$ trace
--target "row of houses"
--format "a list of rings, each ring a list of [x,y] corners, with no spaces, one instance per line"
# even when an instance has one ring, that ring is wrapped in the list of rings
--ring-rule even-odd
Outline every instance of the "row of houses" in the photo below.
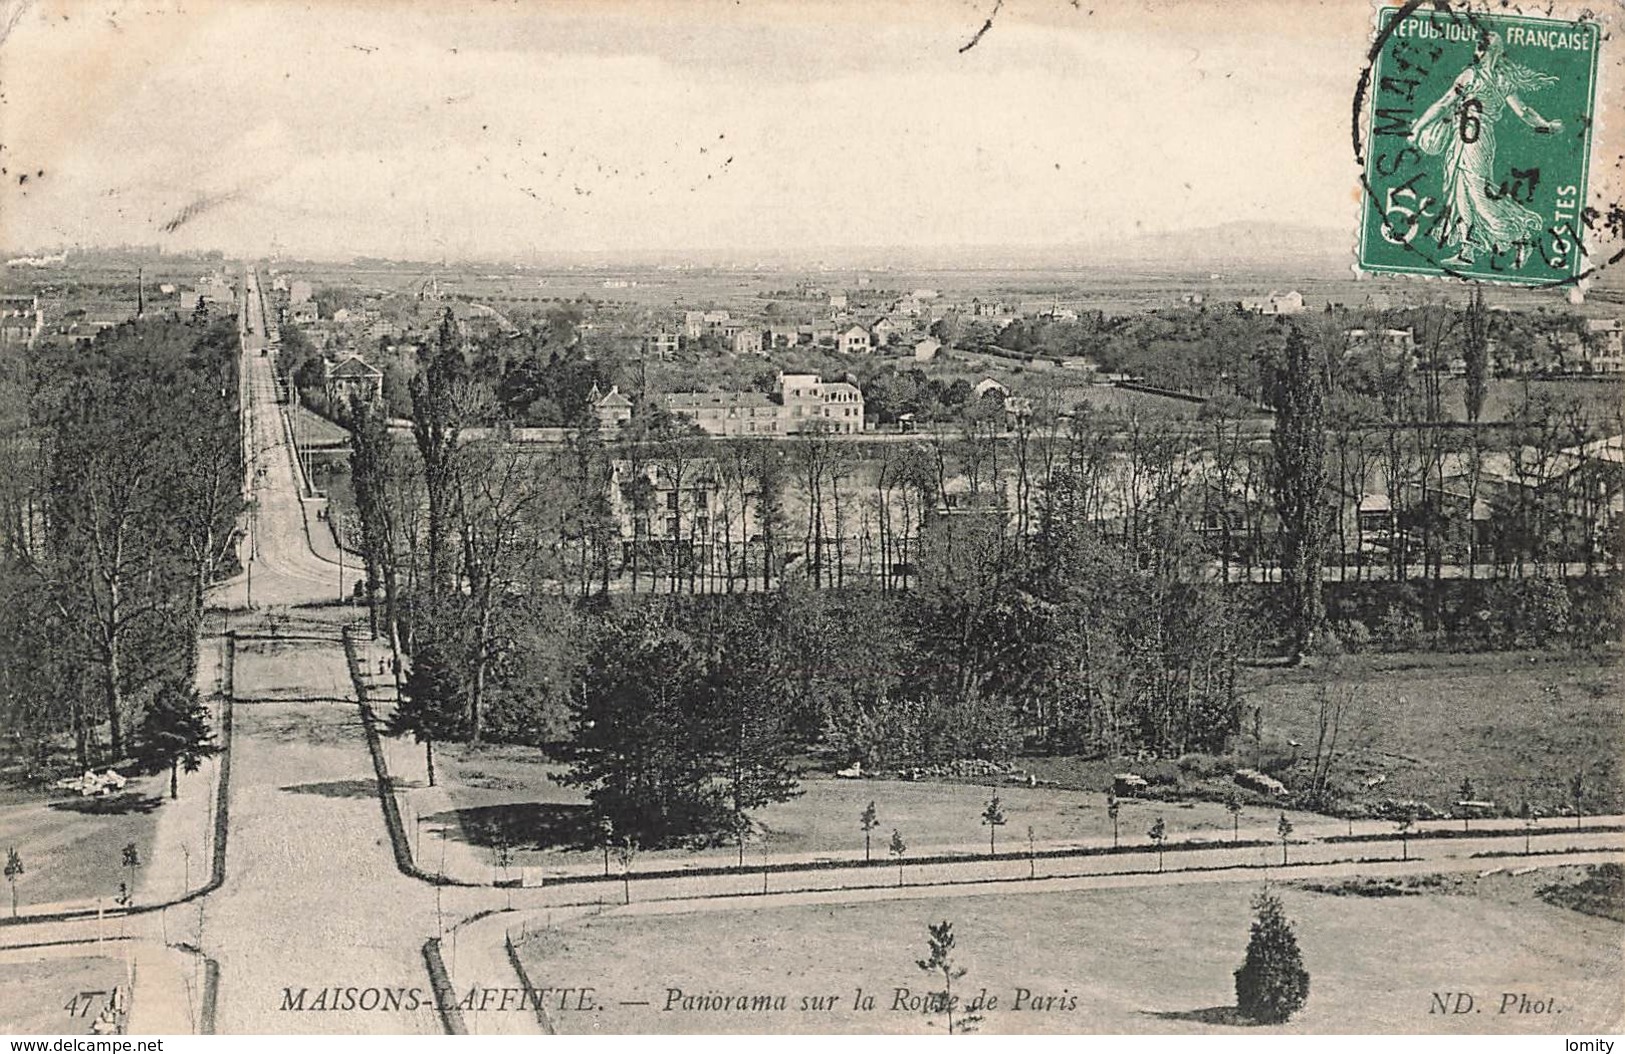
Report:
[[[1625,373],[1625,349],[1622,345],[1622,327],[1620,319],[1587,319],[1584,333],[1566,330],[1547,334],[1530,346],[1519,348],[1498,340],[1491,340],[1489,350],[1492,371],[1501,375],[1538,372],[1574,375]],[[1419,364],[1414,333],[1411,329],[1374,329],[1354,328],[1345,330],[1344,357],[1350,359],[1373,355],[1414,370]],[[1466,374],[1466,361],[1458,355],[1440,366],[1457,375]]]
[[[761,325],[732,319],[726,311],[688,312],[680,332],[662,329],[644,336],[644,350],[648,357],[669,360],[675,356],[685,339],[692,341],[711,337],[736,355],[764,355],[774,351],[819,347],[848,355],[862,355],[885,349],[918,350],[919,344],[931,339],[911,341],[919,332],[909,321],[882,315],[865,324],[824,322]],[[931,340],[934,345],[927,359],[939,349],[941,344]]]
[[[200,310],[215,316],[229,315],[237,310],[237,289],[230,279],[218,273],[204,275],[192,285],[170,282],[148,285],[138,269],[137,276],[138,291],[134,300],[120,303],[98,302],[64,311],[59,304],[47,326],[47,313],[37,294],[0,294],[0,347],[29,348],[46,336],[76,344],[90,344],[102,332],[144,315],[150,308],[187,315]]]
[[[1522,372],[1533,369],[1568,374],[1625,374],[1625,325],[1617,318],[1587,318],[1584,332],[1562,331],[1546,335],[1543,347],[1539,343],[1528,356],[1504,355],[1506,372]]]
[[[1621,527],[1625,439],[1615,435],[1545,458],[1538,474],[1516,464],[1522,454],[1487,460],[1475,469],[1455,461],[1444,466],[1444,491],[1430,490],[1430,499],[1444,516],[1435,522],[1435,540],[1446,563],[1511,564],[1532,545],[1529,503],[1539,500],[1551,510],[1542,527],[1547,557],[1578,561],[1587,550],[1605,559],[1617,558],[1604,535]],[[744,500],[713,458],[699,457],[681,463],[615,461],[608,502],[619,527],[623,561],[630,562],[634,551],[672,566],[711,566],[719,546],[749,549],[761,540],[753,504]],[[1374,478],[1349,493],[1333,489],[1343,531],[1329,539],[1328,564],[1336,567],[1341,544],[1343,566],[1384,566],[1402,546],[1413,564],[1420,559],[1419,492],[1411,481]],[[1209,455],[1194,451],[1177,474],[1204,492],[1199,529],[1218,547],[1228,541],[1230,566],[1256,567],[1266,556],[1275,532],[1273,504],[1266,487],[1232,477],[1225,486]],[[1100,489],[1087,504],[1087,515],[1098,523],[1123,523],[1160,493],[1119,454],[1103,465]],[[968,516],[996,517],[1010,527],[1019,522],[1008,493],[969,493],[964,479],[953,479],[934,507],[916,512],[929,521]],[[862,514],[848,516],[844,528],[848,554],[860,550],[853,532],[864,530]],[[787,513],[796,523],[806,516],[805,497],[789,494]],[[840,539],[825,535],[825,554],[838,552]],[[903,523],[908,512],[900,506],[891,509],[893,523]]]
[[[779,373],[775,393],[725,391],[669,393],[663,397],[663,407],[672,414],[689,421],[706,434],[715,436],[772,438],[817,432],[836,434],[858,434],[864,430],[864,400],[860,388],[846,381],[827,382],[814,374]],[[613,386],[607,394],[595,388],[589,398],[602,431],[614,434],[632,418],[633,405],[630,399]]]

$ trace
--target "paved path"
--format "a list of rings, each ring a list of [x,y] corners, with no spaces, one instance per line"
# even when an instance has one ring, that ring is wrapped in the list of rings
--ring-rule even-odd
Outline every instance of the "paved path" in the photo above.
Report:
[[[341,586],[338,566],[316,556],[311,549],[292,453],[275,399],[275,383],[270,359],[255,354],[242,357],[246,392],[245,412],[250,448],[255,456],[249,474],[254,509],[245,545],[246,573],[222,585],[212,597],[213,603],[233,611],[245,611],[250,600],[256,609],[337,603]],[[343,595],[347,596],[362,576],[360,569],[345,565],[343,576]]]
[[[655,876],[623,882],[618,869],[611,879],[504,891],[462,888],[446,891],[448,903],[493,906],[493,897],[506,893],[515,910],[556,909],[642,902],[719,898],[747,908],[776,893],[811,893],[865,899],[912,895],[915,887],[954,888],[985,882],[990,890],[1019,891],[1020,884],[1037,880],[1037,888],[1065,879],[1108,880],[1133,884],[1162,882],[1167,873],[1224,873],[1249,882],[1282,872],[1280,845],[1167,851],[1159,865],[1157,852],[1144,848],[1120,854],[1043,859],[973,858],[930,864],[903,862],[901,873],[893,862],[869,868],[769,871],[746,869],[722,874]],[[1534,855],[1525,857],[1523,835],[1496,834],[1460,839],[1364,843],[1313,842],[1289,847],[1290,868],[1356,867],[1383,874],[1396,865],[1409,872],[1427,869],[1554,866],[1571,853],[1613,852],[1615,860],[1625,846],[1625,833],[1588,831],[1553,834],[1533,840]]]
[[[225,885],[205,902],[202,947],[221,964],[218,1029],[221,1033],[346,1032],[404,1033],[439,1032],[433,1012],[303,1013],[281,1011],[284,989],[335,987],[427,988],[419,949],[436,932],[432,889],[399,873],[385,838],[357,709],[330,703],[271,703],[238,707],[231,795],[232,820]]]
[[[353,701],[244,703],[236,710],[226,882],[203,906],[201,947],[220,964],[217,1030],[222,1033],[374,1032],[433,1033],[441,1030],[432,1009],[335,1012],[282,1010],[285,989],[307,989],[312,1003],[319,988],[428,988],[420,947],[436,930],[433,891],[399,873],[384,835],[374,779],[336,630],[346,610],[312,611],[309,606],[337,599],[339,570],[312,554],[295,479],[293,458],[276,410],[270,360],[245,350],[249,424],[254,437],[253,605],[278,605],[282,632],[299,636],[276,643],[273,661],[238,664],[235,693],[245,700],[267,695]],[[221,598],[228,605],[249,600],[247,575]],[[258,293],[250,282],[250,316],[257,314]],[[241,629],[264,631],[265,620],[255,619]],[[346,568],[346,592],[358,575]]]

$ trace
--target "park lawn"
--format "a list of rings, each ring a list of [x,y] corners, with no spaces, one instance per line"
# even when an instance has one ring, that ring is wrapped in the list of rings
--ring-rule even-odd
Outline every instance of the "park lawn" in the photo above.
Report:
[[[1493,801],[1515,813],[1523,800],[1550,815],[1568,808],[1568,783],[1577,770],[1585,772],[1585,812],[1618,813],[1625,805],[1620,760],[1625,751],[1625,677],[1613,656],[1560,652],[1364,655],[1343,657],[1331,665],[1249,670],[1246,675],[1245,704],[1263,709],[1266,751],[1285,749],[1286,740],[1298,740],[1300,754],[1313,754],[1317,730],[1317,685],[1325,679],[1333,692],[1357,692],[1344,724],[1340,753],[1346,750],[1333,779],[1352,785],[1358,801],[1370,803],[1386,798],[1423,801],[1443,810],[1458,799],[1463,780],[1472,780],[1475,799]],[[1383,782],[1367,789],[1365,782],[1381,777]]]
[[[980,820],[994,787],[965,783],[888,780],[844,780],[815,775],[803,778],[801,796],[757,810],[746,849],[812,857],[862,854],[864,840],[859,818],[869,802],[875,802],[879,826],[872,833],[872,855],[884,859],[893,829],[902,834],[911,856],[940,852],[981,853],[988,848],[989,830]],[[437,748],[438,778],[456,808],[464,839],[491,852],[504,838],[514,851],[514,866],[544,866],[597,855],[597,834],[589,825],[587,799],[578,789],[561,786],[549,776],[565,772],[565,766],[543,762],[535,751],[519,747],[448,745]],[[1011,785],[997,788],[1006,823],[996,832],[999,850],[1024,849],[1029,825],[1038,843],[1110,838],[1113,832],[1103,792]],[[1173,803],[1124,799],[1118,820],[1123,844],[1142,843],[1156,816],[1164,816],[1171,841],[1192,837],[1220,840],[1229,836],[1233,820],[1223,805],[1211,802]],[[720,864],[733,859],[737,846],[731,841],[713,848],[645,851],[640,858],[678,863],[713,859]],[[1274,827],[1280,810],[1248,805],[1239,817],[1240,826]]]
[[[128,875],[122,866],[122,849],[132,841],[143,864],[150,860],[159,811],[168,805],[168,773],[131,777],[123,793],[106,799],[83,798],[73,791],[26,792],[8,789],[5,803],[0,805],[0,852],[15,847],[26,870],[17,885],[20,914],[28,914],[32,904],[84,903],[101,897],[110,908]],[[0,914],[11,914],[11,888],[0,889]]]
[[[1534,902],[1514,904],[1492,897],[1433,894],[1379,899],[1277,889],[1295,928],[1312,984],[1308,1005],[1285,1026],[1260,1027],[1236,1021],[1232,972],[1243,959],[1251,918],[1252,883],[1011,895],[1007,890],[965,897],[647,916],[606,914],[533,934],[519,946],[534,986],[593,986],[598,1010],[553,1012],[559,1031],[574,1033],[926,1033],[943,1031],[941,1017],[892,1009],[897,987],[918,994],[941,986],[914,964],[926,954],[926,925],[943,920],[954,922],[956,962],[968,970],[956,989],[973,997],[984,988],[1000,1005],[984,1014],[980,1031],[991,1033],[1283,1032],[1288,1033],[1614,1033],[1622,1024],[1621,924]],[[693,995],[785,995],[786,1010],[749,1013],[665,1010],[671,988]],[[1555,1000],[1562,1016],[1498,1013],[1505,992]],[[1472,992],[1482,1012],[1466,1016],[1429,1014],[1434,992]],[[1013,1007],[1018,988],[1057,999],[1046,1008]],[[802,1010],[803,996],[834,996],[832,1010]],[[854,990],[875,994],[875,1011],[853,1010]]]
[[[1152,393],[1118,388],[1102,384],[1088,384],[1060,389],[1060,397],[1065,405],[1075,411],[1086,406],[1092,411],[1122,414],[1138,413],[1153,417],[1194,421],[1200,409],[1198,404]]]
[[[47,958],[18,962],[0,961],[0,991],[5,995],[0,1001],[0,1031],[18,1035],[88,1035],[99,1013],[104,1009],[115,985],[126,984],[126,964],[117,959],[86,955],[68,958]],[[68,1006],[78,997],[71,1013]]]
[[[348,430],[331,420],[312,411],[302,405],[289,408],[290,418],[300,443],[320,448],[346,448],[350,440]]]

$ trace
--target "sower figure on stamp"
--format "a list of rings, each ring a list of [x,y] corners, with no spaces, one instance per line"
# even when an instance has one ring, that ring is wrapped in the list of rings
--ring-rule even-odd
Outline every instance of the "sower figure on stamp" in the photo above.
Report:
[[[1476,252],[1514,251],[1519,268],[1544,227],[1541,216],[1520,204],[1495,176],[1496,126],[1507,108],[1536,133],[1551,134],[1562,130],[1562,121],[1547,120],[1521,99],[1518,93],[1537,91],[1557,82],[1557,77],[1506,60],[1500,34],[1490,33],[1479,44],[1473,61],[1455,80],[1448,91],[1423,113],[1409,136],[1426,155],[1443,155],[1443,195],[1445,210],[1435,230],[1440,247],[1456,247],[1456,254],[1444,263],[1466,266],[1473,264]]]

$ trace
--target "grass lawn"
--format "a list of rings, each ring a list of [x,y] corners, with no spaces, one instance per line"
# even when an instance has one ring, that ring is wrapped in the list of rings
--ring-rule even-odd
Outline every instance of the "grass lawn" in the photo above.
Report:
[[[1328,670],[1333,691],[1356,690],[1356,702],[1345,718],[1340,752],[1348,750],[1334,776],[1358,790],[1357,800],[1420,800],[1442,809],[1458,799],[1462,780],[1471,779],[1475,797],[1516,810],[1524,799],[1549,814],[1567,806],[1569,780],[1579,768],[1585,772],[1585,811],[1617,813],[1625,806],[1620,760],[1625,753],[1625,676],[1613,658],[1570,653],[1533,652],[1481,654],[1411,654],[1344,657]],[[1302,752],[1313,753],[1317,730],[1317,685],[1327,679],[1328,667],[1247,671],[1246,704],[1263,708],[1266,746],[1296,739]],[[1367,789],[1366,780],[1383,780]]]
[[[113,988],[126,982],[126,968],[122,960],[92,956],[68,958],[47,958],[24,962],[0,962],[0,991],[6,994],[0,1002],[0,1031],[20,1035],[89,1035],[91,1025],[105,1006]],[[78,997],[71,1013],[68,1006]]]
[[[944,1029],[940,1015],[894,1009],[896,988],[919,994],[940,986],[914,965],[926,952],[926,924],[946,919],[954,923],[956,961],[968,970],[956,989],[973,997],[984,988],[1000,1002],[984,1014],[980,1030],[991,1033],[1138,1033],[1149,1032],[1434,1033],[1617,1032],[1622,1026],[1622,925],[1532,900],[1439,894],[1374,899],[1278,889],[1297,934],[1312,984],[1307,1007],[1287,1025],[1261,1028],[1236,1021],[1232,973],[1245,954],[1255,887],[1243,883],[1169,887],[813,906],[661,916],[599,916],[533,935],[520,948],[535,986],[593,985],[600,1010],[553,1013],[560,1031],[575,1033],[930,1033]],[[671,988],[692,995],[785,995],[786,1009],[748,1012],[665,1009]],[[1435,992],[1470,992],[1481,1012],[1464,1016],[1429,1014]],[[1553,1000],[1561,1015],[1514,1012],[1520,995]],[[802,996],[834,996],[832,1010],[802,1009]],[[853,1010],[854,991],[875,994],[874,1011]],[[1505,993],[1515,993],[1507,1013],[1498,1013]]]
[[[27,914],[31,904],[87,901],[100,897],[111,907],[127,874],[121,865],[123,847],[134,841],[141,861],[149,861],[159,810],[168,806],[168,774],[130,778],[123,793],[106,799],[82,798],[74,791],[26,791],[8,788],[0,799],[0,853],[15,846],[26,869],[17,886],[20,913]],[[11,914],[10,884],[0,889],[0,914]]]
[[[345,447],[349,441],[349,432],[339,425],[301,405],[289,409],[290,418],[300,443],[320,448]]]
[[[1387,798],[1425,801],[1445,812],[1458,797],[1462,779],[1472,779],[1475,797],[1515,810],[1525,798],[1549,815],[1566,808],[1568,781],[1578,766],[1585,767],[1587,813],[1616,812],[1625,807],[1619,759],[1625,748],[1625,715],[1617,706],[1625,688],[1619,665],[1604,657],[1542,652],[1468,655],[1428,654],[1345,657],[1329,672],[1332,689],[1358,691],[1345,716],[1333,780],[1358,803],[1373,804]],[[876,802],[879,824],[873,835],[874,853],[881,855],[894,827],[914,852],[985,849],[988,831],[979,820],[991,788],[961,783],[834,779],[815,775],[804,778],[802,796],[755,812],[756,829],[747,850],[813,856],[857,852],[864,846],[858,817],[870,800]],[[590,850],[596,839],[583,795],[548,778],[565,770],[525,748],[445,746],[436,751],[442,778],[468,841],[491,850],[503,840],[516,849],[515,865],[544,866]],[[1022,764],[1061,786],[998,788],[1007,823],[997,832],[1001,848],[1020,848],[1030,825],[1040,843],[1109,837],[1113,831],[1100,788],[1122,767],[1151,770],[1122,761],[1036,758]],[[1295,739],[1300,763],[1282,774],[1289,783],[1305,781],[1316,738],[1317,688],[1329,676],[1326,668],[1248,669],[1245,704],[1263,707],[1267,754],[1289,762]],[[1144,842],[1147,827],[1161,814],[1174,841],[1187,836],[1224,837],[1232,818],[1214,802],[1163,803],[1125,799],[1119,820],[1123,843]],[[1239,819],[1242,826],[1273,827],[1278,811],[1250,804]],[[676,861],[695,858],[693,850],[670,850],[645,856]],[[1244,737],[1236,760],[1251,764],[1253,751]],[[734,850],[730,844],[703,851],[725,860]]]
[[[759,852],[764,839],[770,852],[813,856],[861,851],[864,843],[858,816],[874,800],[880,825],[873,833],[873,854],[884,858],[892,829],[900,830],[913,855],[961,847],[970,852],[986,851],[989,831],[980,820],[992,788],[962,783],[835,779],[819,776],[804,779],[802,796],[755,811],[756,828],[747,851]],[[511,747],[454,745],[437,748],[437,772],[458,812],[466,839],[489,849],[504,839],[515,849],[515,865],[538,866],[586,853],[596,857],[585,796],[548,778],[565,768],[538,761],[534,751]],[[1050,787],[1005,786],[997,788],[1007,823],[997,831],[1001,851],[1025,846],[1029,824],[1038,842],[1110,837],[1112,828],[1103,793]],[[1145,842],[1147,830],[1158,814],[1164,816],[1171,841],[1198,834],[1221,839],[1232,829],[1232,819],[1221,804],[1208,802],[1166,803],[1125,799],[1118,819],[1123,843]],[[731,842],[710,850],[670,850],[642,853],[642,859],[680,861],[708,855],[727,861],[736,850]],[[1279,810],[1248,806],[1240,817],[1240,825],[1274,825]]]

